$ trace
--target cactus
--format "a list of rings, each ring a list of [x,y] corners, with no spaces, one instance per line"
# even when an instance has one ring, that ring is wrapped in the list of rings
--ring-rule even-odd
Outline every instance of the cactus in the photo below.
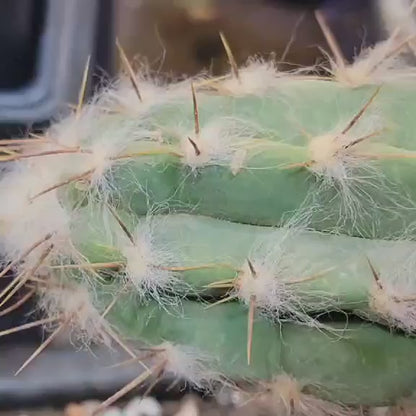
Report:
[[[13,268],[17,276],[0,294],[0,309],[23,287],[29,288],[25,299],[36,294],[38,309],[44,317],[28,326],[42,325],[52,334],[18,370],[18,374],[61,333],[69,330],[73,341],[121,346],[135,365],[145,360],[144,372],[100,406],[99,411],[144,382],[167,375],[187,381],[196,388],[213,390],[225,384],[246,383],[249,396],[271,394],[277,412],[300,415],[359,415],[362,407],[392,405],[411,395],[416,386],[414,358],[416,321],[414,226],[416,198],[413,175],[416,153],[413,137],[414,70],[395,63],[404,44],[392,37],[349,65],[337,60],[332,63],[330,79],[300,71],[282,74],[271,64],[253,60],[240,70],[232,62],[232,74],[216,79],[198,78],[164,86],[129,70],[129,75],[82,107],[83,93],[75,113],[52,125],[43,137],[4,141],[1,147],[6,168],[0,184],[0,192],[9,202],[0,207],[1,249],[7,261],[0,278]],[[26,325],[5,331],[1,335],[25,329]]]
[[[106,206],[79,210],[72,234],[72,243],[87,261],[82,267],[101,267],[115,270],[144,297],[151,295],[157,301],[171,300],[170,294],[180,296],[229,297],[229,301],[238,298],[248,305],[252,296],[256,297],[256,303],[267,315],[278,319],[289,316],[297,322],[314,323],[308,314],[336,310],[351,310],[355,313],[399,328],[412,334],[416,326],[413,310],[412,294],[415,290],[411,275],[415,260],[415,243],[411,241],[395,241],[371,240],[286,228],[277,229],[233,223],[206,217],[183,214],[155,215],[138,219],[127,214],[114,216]],[[124,225],[132,230],[132,241],[117,221],[121,216]],[[68,262],[67,266],[61,264],[62,269],[75,267]],[[101,227],[105,216],[106,228]]]
[[[412,143],[411,98],[414,93],[414,84],[390,82],[379,90],[371,86],[349,91],[337,83],[319,80],[301,80],[294,76],[274,76],[271,68],[254,64],[241,72],[242,86],[230,84],[228,95],[198,93],[194,96],[198,111],[194,121],[191,99],[191,88],[179,87],[156,103],[141,116],[116,114],[117,123],[108,125],[113,117],[105,115],[101,121],[106,138],[99,132],[100,141],[111,140],[108,150],[100,149],[100,154],[91,157],[99,167],[87,163],[84,171],[100,172],[100,181],[85,190],[74,189],[69,197],[73,203],[81,201],[86,195],[103,194],[114,204],[124,204],[126,200],[137,215],[145,215],[151,206],[161,213],[163,209],[197,213],[250,224],[280,226],[296,211],[300,221],[306,216],[314,228],[324,231],[333,231],[336,227],[340,232],[371,238],[392,238],[415,222],[414,205],[415,199],[412,172],[416,154]],[[249,85],[252,71],[266,85]],[[113,112],[115,107],[106,101],[105,107]],[[154,135],[162,137],[163,144],[155,141]],[[79,159],[91,159],[89,155],[82,154]],[[96,151],[87,145],[84,152]],[[78,169],[74,176],[84,173]],[[101,175],[104,166],[108,171]],[[260,93],[253,94],[257,87]]]

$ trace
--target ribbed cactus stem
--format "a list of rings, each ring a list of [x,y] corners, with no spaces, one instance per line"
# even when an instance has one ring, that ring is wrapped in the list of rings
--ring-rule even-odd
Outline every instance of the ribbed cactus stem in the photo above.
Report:
[[[415,374],[416,286],[415,228],[416,220],[415,69],[397,64],[409,43],[398,32],[348,65],[336,51],[336,42],[317,15],[337,59],[330,63],[332,77],[319,77],[302,70],[280,73],[273,64],[252,60],[244,68],[237,68],[227,45],[232,73],[217,79],[198,77],[167,85],[132,72],[101,93],[84,106],[82,89],[76,112],[51,126],[43,137],[15,142],[0,143],[1,159],[8,166],[0,182],[0,194],[7,203],[0,206],[0,245],[7,264],[0,278],[13,268],[17,277],[0,292],[0,308],[5,308],[16,293],[28,286],[28,297],[35,295],[44,318],[30,325],[44,325],[51,335],[19,369],[18,374],[60,334],[69,331],[73,342],[84,344],[101,343],[122,348],[134,364],[145,359],[147,370],[102,404],[101,410],[151,377],[183,379],[195,387],[213,389],[224,384],[250,382],[249,394],[270,396],[277,411],[292,416],[359,416],[362,407],[392,405],[411,395],[416,386]],[[0,336],[28,328],[24,326],[4,331]]]

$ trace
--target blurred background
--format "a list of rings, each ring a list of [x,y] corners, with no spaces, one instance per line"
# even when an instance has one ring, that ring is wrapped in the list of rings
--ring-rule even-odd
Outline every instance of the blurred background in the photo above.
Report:
[[[122,65],[114,41],[118,39],[134,68],[143,68],[151,74],[167,80],[175,80],[205,71],[213,75],[219,75],[229,70],[229,63],[219,36],[220,30],[225,34],[238,64],[243,64],[249,57],[256,56],[275,60],[281,70],[319,64],[324,58],[322,51],[329,49],[313,14],[316,9],[321,10],[338,41],[346,58],[350,60],[364,48],[386,38],[399,25],[404,28],[413,28],[413,17],[407,13],[411,0],[0,0],[0,138],[18,137],[43,130],[51,121],[69,111],[71,105],[76,103],[84,69],[89,56],[91,69],[88,84],[88,95],[116,77]],[[34,330],[0,338],[0,410],[39,406],[61,406],[71,401],[92,397],[102,397],[119,387],[138,373],[124,369],[105,371],[102,364],[117,361],[117,354],[74,352],[65,340],[49,349],[25,372],[16,379],[12,374],[41,341],[43,334]],[[0,311],[0,331],[37,318],[30,313],[34,306],[26,303],[24,307],[6,315]],[[10,276],[0,280],[0,290],[11,280]],[[3,308],[9,308],[23,294],[19,294]]]

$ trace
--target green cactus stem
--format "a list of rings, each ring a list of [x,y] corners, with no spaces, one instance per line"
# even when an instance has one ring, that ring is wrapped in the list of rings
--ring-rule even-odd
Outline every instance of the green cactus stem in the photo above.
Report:
[[[144,295],[150,293],[162,302],[165,296],[212,296],[218,299],[239,300],[248,305],[252,296],[256,297],[256,305],[272,319],[289,319],[309,324],[314,321],[308,315],[332,310],[352,312],[411,333],[416,329],[414,314],[416,300],[413,273],[415,265],[415,243],[411,241],[368,240],[354,237],[326,234],[303,229],[262,227],[234,223],[207,217],[184,214],[138,218],[124,213],[118,214],[104,205],[79,210],[72,233],[72,241],[82,255],[81,264],[68,264],[69,270],[88,267],[113,272],[116,280],[123,279]]]
[[[309,384],[309,390],[326,400],[352,405],[387,405],[395,402],[396,398],[408,396],[416,386],[415,365],[412,359],[416,346],[413,339],[390,333],[380,328],[365,323],[333,324],[338,330],[338,334],[292,324],[284,324],[280,327],[275,327],[259,317],[255,321],[253,337],[253,356],[249,366],[246,359],[246,335],[247,313],[239,304],[220,305],[214,309],[207,310],[200,302],[185,302],[179,312],[168,313],[156,304],[140,307],[131,295],[126,295],[111,313],[111,319],[120,331],[130,338],[145,341],[150,345],[157,346],[165,342],[188,346],[203,352],[204,356],[212,358],[209,369],[235,380],[271,380],[277,375],[285,373]]]
[[[369,86],[351,90],[332,81],[277,79],[271,89],[258,95],[226,96],[204,92],[197,92],[198,112],[197,132],[192,108],[191,91],[171,101],[167,92],[166,102],[136,115],[103,116],[97,123],[98,137],[92,136],[88,140],[100,141],[102,128],[112,129],[113,134],[126,134],[127,148],[120,147],[119,151],[104,177],[105,191],[100,186],[98,194],[104,192],[115,203],[128,204],[137,215],[145,215],[149,207],[164,211],[192,212],[233,221],[261,225],[282,226],[291,214],[298,213],[299,220],[311,217],[313,228],[323,231],[338,230],[344,233],[373,238],[390,238],[399,236],[414,223],[416,217],[413,175],[416,154],[413,139],[412,97],[415,93],[413,84],[390,83],[379,90]],[[83,190],[71,194],[74,199],[84,198]],[[156,135],[161,142],[150,141]],[[132,142],[133,135],[139,136]]]

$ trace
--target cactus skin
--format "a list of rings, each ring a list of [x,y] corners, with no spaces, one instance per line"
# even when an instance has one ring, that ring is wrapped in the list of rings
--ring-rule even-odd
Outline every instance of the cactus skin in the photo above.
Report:
[[[349,91],[335,82],[306,80],[298,81],[288,79],[287,82],[277,81],[274,89],[261,96],[213,96],[202,91],[197,94],[199,112],[201,155],[193,157],[191,167],[184,151],[190,144],[183,144],[187,137],[193,137],[193,120],[190,93],[172,103],[156,106],[142,116],[144,132],[159,130],[166,144],[159,147],[159,151],[172,153],[128,158],[112,165],[108,175],[111,185],[110,198],[123,204],[128,203],[137,215],[146,215],[149,206],[161,207],[160,212],[169,200],[168,209],[205,215],[251,224],[281,226],[288,216],[307,204],[314,207],[312,226],[318,230],[331,231],[336,227],[340,232],[371,238],[391,238],[416,221],[414,205],[416,198],[413,176],[416,155],[411,132],[412,97],[414,93],[414,85],[400,83],[383,86],[372,103],[353,128],[349,142],[372,133],[376,136],[351,147],[358,157],[354,163],[345,163],[347,179],[330,178],[327,173],[300,167],[288,168],[293,165],[309,162],[312,158],[310,143],[314,141],[313,137],[339,133],[363,107],[376,90],[371,86]],[[204,155],[204,140],[208,143],[212,134],[219,134],[213,127],[222,124],[223,134],[237,136],[225,139],[224,148],[216,147],[212,154]],[[248,153],[233,173],[233,161],[241,150]],[[118,123],[122,126],[130,122],[127,116],[106,121],[103,117],[102,123]],[[145,151],[155,149],[154,144],[140,145],[137,150]],[[311,135],[309,139],[300,132],[301,128]],[[198,165],[198,157],[207,160]],[[379,225],[376,230],[372,225],[376,220]]]
[[[391,334],[380,328],[363,323],[337,324],[340,336],[292,324],[283,324],[281,328],[275,327],[260,318],[256,319],[254,327],[252,363],[247,365],[245,348],[246,342],[245,334],[247,317],[244,309],[237,304],[220,305],[208,311],[200,302],[184,302],[179,313],[168,313],[155,304],[139,307],[137,299],[127,294],[113,311],[111,319],[127,336],[147,341],[151,345],[159,345],[164,341],[189,345],[205,352],[214,359],[212,365],[216,370],[233,379],[271,379],[278,374],[287,373],[310,384],[313,391],[326,400],[353,405],[390,405],[398,397],[408,396],[415,384],[415,361],[413,357],[416,347],[413,339]]]
[[[373,299],[380,296],[372,267],[383,272],[378,276],[386,292],[392,287],[397,286],[394,296],[399,299],[409,297],[414,291],[414,283],[408,281],[415,259],[414,255],[416,247],[414,241],[394,241],[372,240],[300,230],[253,226],[186,214],[138,218],[124,213],[119,215],[132,230],[137,228],[140,246],[140,235],[152,237],[146,250],[164,254],[154,266],[175,269],[176,284],[167,288],[160,286],[160,290],[170,290],[180,297],[188,295],[209,296],[226,296],[227,292],[234,289],[242,301],[248,301],[247,293],[257,295],[258,306],[279,316],[289,314],[291,306],[316,314],[332,310],[354,311],[358,315],[390,325],[388,310],[376,310]],[[79,212],[72,240],[82,254],[92,264],[111,261],[120,262],[121,272],[128,266],[128,260],[114,243],[127,240],[115,218],[107,220],[107,227],[102,229],[102,216],[97,216],[98,212],[106,212],[105,206],[94,210],[88,209]],[[240,278],[248,258],[257,269],[258,281],[263,280],[270,290],[282,290],[279,284],[291,288],[293,293],[281,295],[281,300],[275,304],[267,303],[250,283]],[[404,315],[394,321],[394,325],[407,332],[414,332],[414,320]],[[149,271],[149,280],[158,280],[157,271]],[[246,285],[246,289],[239,290],[239,285]],[[274,278],[266,280],[270,274]]]
[[[348,67],[348,87],[338,82],[276,72],[272,66],[255,62],[230,79],[186,81],[166,88],[138,77],[141,94],[121,82],[49,129],[45,137],[4,155],[11,168],[0,183],[0,195],[12,195],[11,207],[0,206],[1,246],[18,278],[0,294],[0,308],[22,286],[36,287],[39,309],[47,316],[50,340],[65,329],[70,330],[74,339],[86,343],[120,344],[129,355],[140,360],[144,343],[152,364],[146,375],[172,374],[199,388],[244,379],[258,385],[271,383],[288,416],[334,416],[359,415],[359,407],[395,404],[416,389],[413,354],[416,323],[414,236],[415,208],[413,122],[414,70],[401,77],[395,69],[383,79],[378,69],[374,81],[358,87]],[[329,311],[358,314],[363,321],[331,322]]]

